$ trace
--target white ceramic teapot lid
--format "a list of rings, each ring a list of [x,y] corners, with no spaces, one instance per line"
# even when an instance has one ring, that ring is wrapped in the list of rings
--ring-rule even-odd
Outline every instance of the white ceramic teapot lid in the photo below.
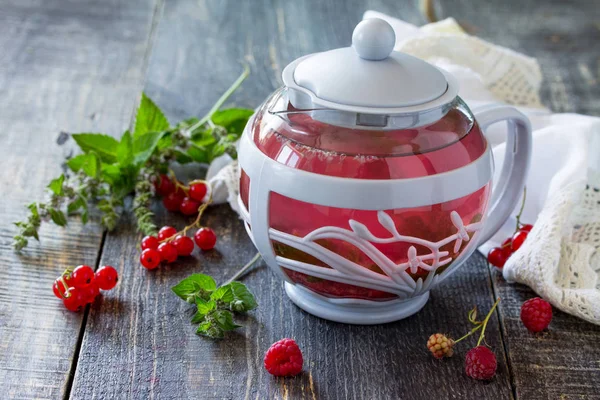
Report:
[[[295,107],[305,109],[326,108],[359,113],[376,114],[396,114],[418,112],[439,107],[452,101],[457,96],[458,86],[455,80],[447,73],[422,60],[404,53],[393,51],[396,40],[393,28],[383,19],[375,18],[364,20],[357,25],[352,35],[352,46],[309,55],[296,60],[287,66],[283,72],[283,81],[290,91],[290,100]]]

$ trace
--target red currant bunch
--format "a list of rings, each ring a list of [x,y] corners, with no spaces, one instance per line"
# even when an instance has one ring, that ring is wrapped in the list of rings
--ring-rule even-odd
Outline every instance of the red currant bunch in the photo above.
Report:
[[[114,288],[118,281],[118,272],[111,266],[104,266],[98,269],[95,273],[91,267],[86,265],[81,265],[72,270],[67,269],[60,277],[55,280],[52,287],[55,296],[62,300],[64,305],[68,310],[76,312],[84,308],[86,304],[92,303],[99,294],[101,290],[110,290]]]
[[[144,237],[141,243],[142,252],[140,256],[140,262],[142,266],[148,269],[153,269],[158,267],[161,262],[170,263],[175,262],[179,256],[189,256],[193,251],[195,242],[198,247],[203,250],[209,250],[215,247],[217,238],[215,233],[211,228],[201,227],[194,236],[194,240],[187,236],[186,232],[197,224],[199,218],[195,223],[185,228],[180,232],[170,226],[165,226],[160,229],[157,237],[153,236],[148,236]]]
[[[508,238],[502,243],[501,247],[495,247],[490,250],[487,256],[487,259],[489,263],[498,268],[502,269],[510,256],[522,246],[533,226],[529,224],[524,224],[515,232],[513,236]]]
[[[157,194],[163,197],[162,201],[165,208],[170,211],[178,211],[185,215],[194,215],[198,214],[202,205],[208,203],[210,199],[209,187],[205,181],[199,180],[191,181],[187,187],[175,179],[171,179],[168,175],[164,174],[158,177],[154,182],[155,189]]]

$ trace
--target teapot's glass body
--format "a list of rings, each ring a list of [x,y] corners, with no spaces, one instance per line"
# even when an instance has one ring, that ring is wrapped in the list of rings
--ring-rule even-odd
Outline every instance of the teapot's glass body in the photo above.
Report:
[[[322,248],[316,252],[308,251],[308,247],[290,245],[269,237],[273,252],[279,259],[291,260],[288,265],[278,265],[290,281],[324,297],[383,301],[406,297],[402,292],[381,290],[380,286],[344,279],[326,278],[327,274],[311,273],[319,268],[332,269],[328,261],[337,255],[375,273],[383,275],[382,262],[398,265],[415,262],[406,272],[414,282],[430,280],[452,266],[453,262],[473,251],[476,240],[468,240],[478,233],[478,229],[463,230],[470,238],[458,241],[453,239],[461,226],[479,227],[487,209],[491,187],[489,182],[464,196],[447,201],[405,208],[400,205],[396,208],[383,210],[392,220],[401,240],[386,240],[391,236],[377,211],[320,205],[294,199],[273,191],[269,193],[268,220],[269,229],[302,238],[318,230],[329,229],[338,233],[316,239],[313,244]],[[339,110],[298,110],[291,105],[285,88],[274,93],[261,107],[244,133],[266,157],[290,168],[327,176],[365,180],[391,180],[414,179],[443,174],[465,167],[482,156],[487,150],[487,142],[469,109],[458,97],[433,117],[425,115],[406,118],[406,126],[391,129],[378,126],[386,123],[387,119],[374,120],[359,114],[339,118]],[[376,249],[370,253],[353,241],[340,236],[340,232],[351,231],[351,221],[358,221],[374,236],[383,240],[369,243]],[[241,205],[249,211],[251,181],[242,164],[240,188]],[[290,268],[291,264],[310,265],[312,269]],[[334,124],[336,120],[357,121],[353,124]],[[451,213],[458,215],[461,221],[453,220]],[[388,259],[381,262],[379,255]],[[322,258],[318,254],[330,254]]]

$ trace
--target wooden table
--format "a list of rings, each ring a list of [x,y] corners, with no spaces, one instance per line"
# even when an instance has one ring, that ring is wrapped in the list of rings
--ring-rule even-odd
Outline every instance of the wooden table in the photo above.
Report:
[[[20,255],[12,251],[13,222],[27,215],[23,204],[43,199],[43,190],[49,179],[61,173],[61,162],[73,147],[55,145],[59,132],[106,132],[118,136],[130,123],[142,89],[155,99],[172,121],[203,114],[240,72],[242,63],[250,65],[253,74],[233,98],[233,104],[254,108],[280,84],[280,72],[287,63],[304,54],[349,45],[352,29],[366,9],[377,9],[416,24],[425,23],[415,1],[383,0],[317,0],[303,1],[265,0],[135,0],[71,1],[0,0],[0,147],[2,151],[0,224],[0,398],[149,399],[226,398],[386,399],[390,398],[559,399],[600,398],[600,328],[557,311],[548,334],[537,337],[526,332],[519,321],[520,304],[535,294],[525,286],[509,285],[477,254],[441,287],[433,291],[430,302],[416,315],[393,324],[363,327],[327,322],[301,311],[286,298],[281,282],[261,264],[244,279],[257,295],[260,307],[243,320],[245,327],[218,342],[195,336],[186,305],[169,292],[172,285],[192,272],[208,273],[222,282],[253,255],[255,251],[238,218],[227,206],[211,207],[205,222],[216,229],[220,238],[217,250],[149,273],[138,264],[140,235],[133,230],[126,214],[116,230],[108,234],[94,224],[83,226],[74,220],[67,229],[43,227],[40,244],[34,243]],[[512,0],[485,3],[459,0],[438,0],[436,10],[439,17],[454,17],[471,33],[538,58],[546,80],[542,93],[544,103],[555,111],[600,114],[599,56],[600,52],[600,8],[593,0],[554,1]],[[487,311],[497,295],[503,298],[488,327],[487,340],[498,356],[498,375],[488,385],[468,379],[463,370],[465,347],[453,358],[439,362],[429,356],[424,344],[429,334],[440,331],[456,335],[469,329],[466,313],[474,304]],[[64,267],[83,263],[116,266],[122,279],[117,287],[78,315],[64,310],[49,288]],[[294,337],[303,349],[306,371],[294,379],[274,379],[263,370],[262,356],[270,344],[283,337]],[[164,213],[158,206],[158,222],[183,225],[185,219]]]

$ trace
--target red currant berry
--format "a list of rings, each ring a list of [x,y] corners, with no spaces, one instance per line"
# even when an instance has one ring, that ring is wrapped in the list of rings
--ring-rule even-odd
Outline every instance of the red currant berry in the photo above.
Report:
[[[111,266],[103,266],[96,272],[95,277],[95,281],[98,285],[100,289],[105,290],[110,290],[115,287],[118,281],[118,274],[116,270]]]
[[[179,211],[182,202],[184,198],[184,194],[178,191],[177,192],[173,192],[164,197],[162,201],[165,208],[170,211]]]
[[[93,269],[89,266],[85,265],[81,265],[74,269],[71,275],[72,286],[76,287],[90,284],[94,278],[94,273]]]
[[[488,262],[494,266],[502,269],[507,260],[505,253],[502,248],[495,247],[490,250],[487,257]]]
[[[508,238],[503,242],[502,243],[501,248],[507,258],[509,258],[512,254],[513,253],[512,248],[512,238]]]
[[[149,249],[154,249],[158,248],[159,244],[160,244],[158,239],[154,236],[146,236],[142,239],[141,246],[142,250]]]
[[[157,194],[161,196],[165,196],[175,191],[176,187],[175,185],[167,175],[163,174],[154,182],[155,189]]]
[[[177,248],[171,243],[163,243],[158,247],[158,251],[160,255],[162,261],[164,261],[168,263],[171,263],[177,260],[178,254]]]
[[[159,230],[158,237],[159,242],[162,242],[176,235],[178,231],[174,228],[170,226],[164,226]]]
[[[182,214],[187,215],[194,215],[198,213],[198,208],[200,207],[200,203],[188,197],[184,197],[180,205],[179,209]]]
[[[195,242],[200,249],[205,250],[209,250],[213,249],[216,243],[217,237],[215,233],[212,229],[204,227],[200,229],[195,233],[194,238]]]
[[[194,248],[194,242],[190,237],[180,235],[175,238],[173,244],[176,248],[179,256],[189,256],[192,252]]]
[[[95,299],[97,295],[99,295],[100,291],[99,287],[96,281],[95,280],[90,283],[90,284],[80,287],[79,289],[83,292],[86,299],[86,303],[92,303]]]
[[[524,231],[518,231],[512,238],[512,243],[511,247],[513,252],[517,251],[522,245],[526,239],[528,235],[528,232]]]
[[[520,229],[520,231],[529,232],[532,230],[533,226],[534,225],[528,224],[523,225]]]
[[[60,279],[56,279],[52,286],[53,291],[54,295],[60,299],[64,299],[63,294],[65,294],[68,289],[68,285],[67,287],[65,287]]]
[[[203,202],[205,195],[206,197],[207,190],[207,186],[203,183],[195,183],[190,186],[189,191],[189,197],[199,202]]]
[[[155,249],[146,249],[141,253],[140,258],[140,262],[142,266],[148,269],[153,269],[157,267],[160,263],[161,259],[160,253]]]
[[[69,310],[75,312],[80,311],[84,307],[87,302],[87,299],[85,295],[85,291],[80,288],[76,287],[68,288],[67,294],[65,294],[69,297],[64,298],[63,301],[64,306]]]

